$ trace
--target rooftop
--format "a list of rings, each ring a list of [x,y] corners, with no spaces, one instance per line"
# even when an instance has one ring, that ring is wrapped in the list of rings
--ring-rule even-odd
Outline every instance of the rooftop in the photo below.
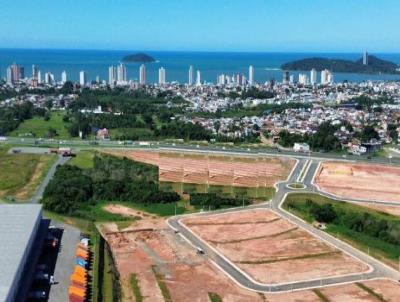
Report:
[[[42,206],[37,204],[12,204],[1,204],[0,207],[0,288],[0,301],[6,301],[13,284],[27,248],[34,229],[34,227],[41,213]]]

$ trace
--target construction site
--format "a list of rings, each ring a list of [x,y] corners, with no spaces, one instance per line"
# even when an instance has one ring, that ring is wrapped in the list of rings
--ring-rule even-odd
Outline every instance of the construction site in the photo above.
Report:
[[[110,205],[104,209],[112,213],[143,218],[120,230],[116,223],[106,223],[99,226],[102,234],[111,248],[120,276],[123,301],[198,301],[202,302],[217,301],[210,299],[217,297],[224,301],[269,301],[274,302],[307,301],[341,301],[396,301],[400,294],[400,286],[393,281],[381,279],[299,291],[291,291],[278,294],[252,291],[241,287],[229,277],[206,255],[199,254],[193,246],[181,236],[172,230],[163,219],[118,205]],[[237,216],[232,214],[217,218],[211,216],[187,219],[186,224],[214,223],[213,228],[219,231],[218,241],[232,240],[233,228],[235,221],[243,228],[236,238],[248,238],[249,229],[253,229],[255,223],[269,226],[251,233],[251,237],[269,236],[271,249],[264,246],[255,253],[251,246],[239,255],[261,255],[263,248],[265,257],[281,259],[307,253],[335,252],[332,248],[305,234],[297,239],[288,239],[292,248],[283,256],[276,254],[282,252],[285,240],[279,238],[274,240],[272,235],[278,231],[282,233],[291,229],[290,223],[278,220],[273,214],[261,209],[259,213],[246,211]],[[316,267],[326,260],[323,256],[318,263],[305,262],[303,268],[292,265],[290,269],[281,262],[268,267],[253,265],[254,269],[250,273],[254,275],[258,271],[270,272],[271,281],[277,282],[287,280],[315,277],[329,266],[322,266],[320,270]],[[339,253],[339,261],[333,260],[328,271],[332,274],[332,267],[339,269],[341,273],[366,269],[363,265]],[[212,236],[211,224],[204,236]],[[270,223],[280,223],[272,228]],[[265,282],[261,274],[257,277]],[[221,223],[222,219],[226,225],[215,223]],[[288,234],[299,232],[294,230]],[[333,255],[327,255],[328,260]],[[312,246],[303,250],[308,245]],[[249,245],[250,241],[244,243]],[[251,219],[251,223],[246,224]]]
[[[384,165],[343,162],[322,162],[317,172],[314,182],[322,191],[332,194],[340,198],[349,199],[384,201],[400,203],[400,167]]]
[[[267,209],[254,209],[221,214],[202,216],[184,219],[180,222],[188,227],[197,235],[258,282],[268,284],[277,284],[343,275],[368,271],[368,266],[318,239]]]

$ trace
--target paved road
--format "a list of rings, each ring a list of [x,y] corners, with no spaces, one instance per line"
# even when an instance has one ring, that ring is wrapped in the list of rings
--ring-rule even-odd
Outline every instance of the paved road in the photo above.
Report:
[[[182,216],[171,217],[168,222],[172,228],[178,231],[196,247],[203,249],[208,256],[212,260],[233,279],[242,286],[250,289],[262,292],[280,292],[317,287],[348,282],[360,281],[382,277],[392,278],[396,280],[400,278],[400,273],[369,256],[333,237],[324,232],[317,229],[293,215],[285,211],[281,206],[287,194],[297,191],[288,189],[286,185],[297,181],[308,161],[306,158],[300,158],[298,163],[290,176],[289,180],[278,184],[278,190],[270,204],[256,205],[246,207],[246,209],[251,208],[271,207],[271,209],[288,220],[337,248],[369,265],[372,269],[368,272],[345,276],[340,276],[315,280],[309,280],[279,284],[261,284],[255,281],[221,254],[193,233],[184,225],[180,222]],[[312,188],[312,180],[319,163],[311,161],[303,182],[308,186],[305,190],[298,191],[296,192],[311,192],[313,189],[318,192],[317,188]],[[239,211],[244,208],[221,210],[220,212]],[[198,215],[206,215],[210,213],[202,213]]]
[[[58,157],[56,161],[49,170],[47,174],[37,190],[31,200],[33,204],[34,203],[39,203],[48,184],[53,177],[56,171],[57,167],[57,166],[65,164],[70,158],[68,157],[63,157],[59,154]]]
[[[74,269],[76,256],[75,255],[75,248],[80,238],[80,231],[74,227],[64,224],[58,223],[53,224],[57,227],[65,228],[64,229],[61,241],[60,249],[55,268],[54,277],[57,284],[51,286],[48,302],[65,302],[69,300],[68,295],[68,290],[70,283],[70,277]]]
[[[300,158],[308,158],[330,160],[349,160],[371,162],[385,164],[391,164],[400,165],[400,158],[395,158],[389,159],[378,157],[373,157],[369,159],[365,156],[349,155],[344,156],[339,154],[312,152],[309,154],[304,154],[286,150],[282,150],[278,151],[277,149],[261,147],[257,148],[248,148],[233,146],[228,146],[224,147],[216,145],[196,145],[188,143],[171,143],[164,141],[153,141],[146,144],[135,142],[130,142],[127,144],[124,142],[108,140],[100,141],[78,140],[60,140],[44,139],[40,140],[33,138],[27,138],[7,137],[7,141],[0,143],[6,143],[24,146],[47,146],[72,147],[80,149],[95,148],[118,148],[135,149],[140,148],[157,150],[162,149],[166,149],[184,151],[196,151],[225,153],[230,154],[235,153],[251,155],[270,155]]]

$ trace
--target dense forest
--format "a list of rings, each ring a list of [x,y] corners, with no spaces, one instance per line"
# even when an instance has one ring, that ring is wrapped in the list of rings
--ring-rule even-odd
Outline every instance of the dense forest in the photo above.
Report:
[[[58,167],[54,177],[46,188],[43,197],[42,202],[45,208],[58,213],[79,216],[81,208],[87,205],[92,205],[99,201],[121,201],[144,204],[151,203],[166,203],[179,201],[180,197],[176,192],[166,192],[159,190],[158,181],[158,168],[153,166],[133,161],[126,158],[119,158],[107,155],[96,155],[94,159],[94,167],[90,169],[82,169],[75,166],[67,165]]]

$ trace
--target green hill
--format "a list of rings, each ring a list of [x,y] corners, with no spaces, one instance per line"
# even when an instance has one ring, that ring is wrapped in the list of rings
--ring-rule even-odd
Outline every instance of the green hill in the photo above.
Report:
[[[345,60],[341,59],[336,59],[320,58],[316,57],[303,59],[286,63],[281,66],[281,69],[284,70],[301,71],[310,70],[314,68],[318,71],[326,69],[336,72],[357,73],[365,73],[372,74],[376,73],[395,74],[400,74],[399,67],[398,65],[392,62],[380,59],[374,56],[369,55],[368,60],[368,65],[363,65],[363,61],[362,58],[356,61]]]

